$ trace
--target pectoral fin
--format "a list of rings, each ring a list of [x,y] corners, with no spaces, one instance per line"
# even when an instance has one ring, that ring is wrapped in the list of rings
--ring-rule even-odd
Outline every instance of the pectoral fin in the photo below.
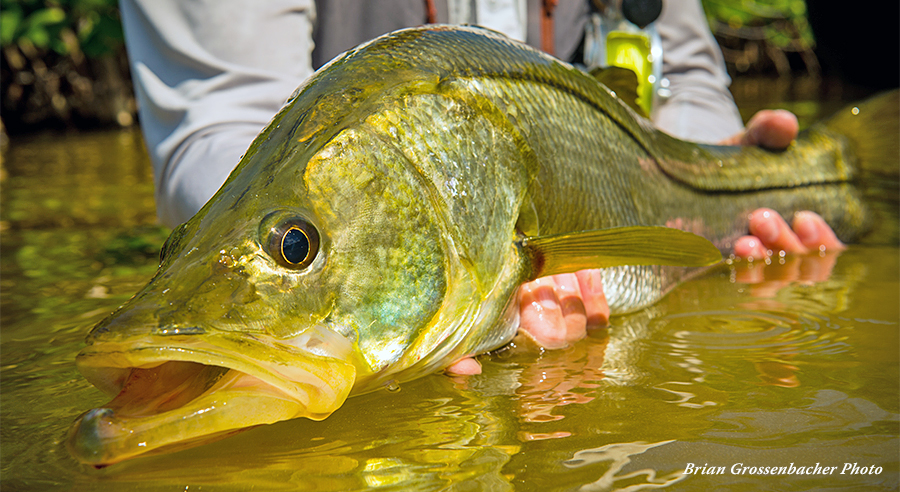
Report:
[[[585,269],[632,265],[665,265],[695,267],[711,265],[721,260],[721,253],[710,241],[698,235],[667,227],[645,226],[634,226],[523,238],[521,248],[531,265],[531,279],[554,274],[574,272]]]

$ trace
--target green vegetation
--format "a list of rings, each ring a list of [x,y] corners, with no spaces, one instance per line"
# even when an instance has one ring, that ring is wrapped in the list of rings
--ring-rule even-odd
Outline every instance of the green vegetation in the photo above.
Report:
[[[118,14],[118,5],[116,0],[61,0],[52,1],[30,0],[0,0],[0,43],[4,47],[15,45],[22,47],[29,44],[38,49],[51,49],[60,55],[79,57],[81,53],[90,58],[94,58],[115,53],[123,43],[122,29]]]
[[[811,27],[808,22],[806,0],[702,0],[709,24],[722,49],[730,69],[740,72],[765,73],[775,71],[779,75],[790,75],[792,69],[791,58],[798,57],[802,60],[803,70],[812,75],[819,75],[819,65],[813,50],[815,43]]]
[[[134,104],[130,86],[117,0],[0,0],[0,45],[2,49],[2,100],[3,122],[11,132],[51,126],[92,126],[114,123],[126,126],[134,121]]]

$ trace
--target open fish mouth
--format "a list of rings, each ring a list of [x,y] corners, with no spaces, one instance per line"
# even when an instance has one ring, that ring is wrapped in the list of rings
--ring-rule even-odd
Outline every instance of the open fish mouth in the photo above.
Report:
[[[69,429],[67,445],[72,455],[82,463],[102,467],[140,455],[171,451],[209,442],[254,426],[300,417],[322,420],[341,406],[354,383],[356,371],[353,365],[343,360],[300,350],[285,355],[283,346],[278,358],[257,356],[274,353],[263,349],[271,348],[272,342],[237,335],[225,334],[194,340],[188,338],[180,340],[150,338],[127,346],[113,342],[95,343],[78,354],[77,365],[84,376],[97,387],[115,396],[108,404],[82,414]],[[248,352],[258,355],[252,358],[246,357]],[[240,345],[244,352],[234,352]]]

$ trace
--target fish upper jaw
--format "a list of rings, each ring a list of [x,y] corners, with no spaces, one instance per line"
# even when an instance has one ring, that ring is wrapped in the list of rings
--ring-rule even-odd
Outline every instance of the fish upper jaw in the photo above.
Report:
[[[172,450],[208,442],[249,427],[300,417],[322,420],[339,408],[347,397],[356,379],[356,367],[350,362],[328,354],[346,356],[347,347],[326,328],[311,328],[310,333],[287,344],[277,340],[236,333],[219,333],[196,335],[151,336],[126,342],[97,342],[85,348],[77,357],[76,364],[87,380],[116,398],[102,407],[88,411],[77,419],[69,431],[67,445],[73,456],[83,463],[99,467],[116,463],[139,455]]]

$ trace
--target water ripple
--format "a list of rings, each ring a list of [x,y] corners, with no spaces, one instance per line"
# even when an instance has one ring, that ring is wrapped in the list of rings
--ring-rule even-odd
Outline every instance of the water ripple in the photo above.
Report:
[[[692,352],[715,351],[734,351],[733,357],[745,357],[749,354],[768,354],[788,352],[792,354],[822,355],[842,353],[852,349],[846,341],[846,335],[826,317],[812,314],[757,311],[706,311],[670,315],[654,320],[655,324],[664,326],[667,332],[658,343],[672,348],[671,355],[684,355]]]

